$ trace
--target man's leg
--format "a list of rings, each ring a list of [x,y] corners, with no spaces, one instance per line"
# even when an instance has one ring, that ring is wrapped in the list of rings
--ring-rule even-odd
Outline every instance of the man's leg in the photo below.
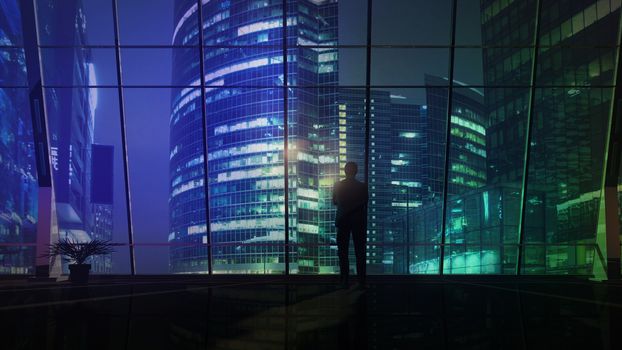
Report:
[[[349,239],[350,227],[339,227],[337,234],[337,244],[339,261],[340,271],[340,280],[342,284],[346,285],[348,282],[349,269],[348,252]]]
[[[353,231],[353,240],[356,258],[357,272],[357,276],[360,284],[364,286],[366,279],[366,225],[360,223]]]

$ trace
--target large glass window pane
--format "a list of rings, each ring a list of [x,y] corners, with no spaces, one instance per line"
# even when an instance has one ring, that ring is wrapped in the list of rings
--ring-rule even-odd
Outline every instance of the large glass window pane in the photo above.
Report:
[[[199,59],[199,48],[193,47],[186,48],[159,48],[157,49],[129,48],[121,50],[122,59],[121,59],[123,78],[123,84],[127,86],[137,85],[138,86],[168,86],[172,85],[177,86],[200,86]]]
[[[110,240],[124,245],[115,248],[116,253],[111,256],[102,256],[91,259],[93,273],[129,273],[127,213],[123,166],[123,157],[117,88],[49,88],[45,91],[47,116],[49,123],[49,135],[51,164],[54,177],[54,186],[59,237],[52,237],[52,242],[57,239],[68,238],[82,242],[86,242],[93,239]]]
[[[257,87],[275,87],[284,85],[283,73],[284,69],[283,56],[283,50],[279,47],[207,47],[204,52],[205,76],[205,86],[223,86],[238,87],[242,86]],[[175,79],[184,78],[191,84],[195,84],[200,77],[198,72],[191,72],[187,69],[189,57],[180,55],[174,58],[175,69],[174,74]],[[196,80],[192,80],[193,75]]]
[[[446,78],[449,74],[449,67],[450,49],[418,49],[372,48],[371,67],[371,82],[372,86],[377,85],[421,86],[428,85],[450,85]],[[445,81],[437,79],[430,81],[425,80],[427,75],[431,75],[445,78]]]
[[[535,81],[538,86],[558,85],[567,86],[578,86],[577,89],[580,90],[580,86],[603,85],[611,85],[613,82],[615,66],[614,62],[616,56],[617,48],[612,47],[606,48],[601,47],[579,48],[556,47],[548,48],[542,47],[539,52],[537,72]]]
[[[213,247],[213,268],[215,273],[284,273],[285,210],[284,195],[283,89],[206,88],[207,126],[210,206],[210,228]]]
[[[532,46],[534,42],[536,11],[537,0],[508,1],[504,0],[457,0],[456,43],[462,45],[503,46],[507,47]]]
[[[147,275],[153,274],[162,275],[174,273],[183,273],[204,274],[208,274],[208,245],[200,243],[196,244],[189,242],[184,243],[180,242],[167,242],[156,243],[153,242],[149,243],[136,243],[134,250],[136,259],[136,274]]]
[[[372,44],[415,45],[450,45],[451,16],[452,0],[444,0],[431,1],[425,0],[383,0],[373,2],[372,13]]]
[[[600,197],[606,136],[612,89],[592,87],[583,89],[557,88],[537,88],[533,123],[526,202],[525,235],[525,244],[539,244],[543,247],[534,247],[531,251],[525,250],[525,264],[523,268],[525,273],[565,273],[576,274],[591,273],[591,256],[595,237]]]
[[[19,3],[19,0],[8,0],[3,2],[2,12],[0,15],[0,46],[23,46],[23,39],[21,15],[21,11]]]
[[[40,45],[80,46],[85,45],[114,45],[114,25],[111,0],[35,0],[38,23]]]
[[[620,15],[620,0],[591,0],[562,2],[555,0],[543,0],[540,24],[540,35],[541,45],[600,46],[612,46],[617,44],[617,37]]]
[[[91,86],[113,86],[117,85],[116,65],[115,50],[111,48],[102,49],[98,48],[41,48],[40,53],[42,68],[43,81],[45,86],[62,87],[66,87],[79,86],[84,87]]]
[[[283,32],[283,0],[247,1],[203,1],[203,15],[204,45],[213,46],[225,45],[244,46],[261,45],[282,46]],[[190,24],[183,24],[181,28],[178,21],[179,32],[177,38],[195,35],[197,29]],[[296,18],[292,15],[288,20],[288,27],[296,24]]]
[[[496,243],[491,244],[482,242],[491,236],[496,236],[499,232],[476,231],[477,235],[469,234],[471,240],[476,241],[469,244],[449,244],[445,246],[444,273],[447,274],[514,274],[515,270],[518,248],[516,245],[500,245]]]
[[[364,86],[366,82],[366,49],[362,48],[317,48],[300,47],[288,49],[289,57],[294,59],[288,65],[289,86],[302,86],[315,87],[322,86],[326,87],[339,85],[346,86]]]
[[[531,80],[532,62],[534,50],[531,48],[456,48],[454,60],[454,78],[457,84],[462,84],[480,86],[527,86],[531,84]]]
[[[337,0],[333,1],[289,0],[290,4],[288,11],[288,45],[321,46],[354,45],[365,45],[367,37],[367,0]]]
[[[130,185],[132,204],[132,216],[135,242],[155,244],[171,243],[170,254],[150,255],[148,249],[141,250],[145,255],[137,256],[137,265],[149,266],[146,271],[199,272],[207,272],[207,255],[178,256],[175,248],[177,244],[207,244],[207,235],[205,209],[204,165],[202,123],[199,88],[127,88],[124,90]],[[149,263],[138,262],[141,259],[148,259]]]
[[[198,25],[197,27],[198,12],[197,0],[118,0],[119,41],[123,45],[197,45]]]
[[[482,45],[482,23],[484,23],[482,19],[484,12],[484,7],[481,0],[461,0],[457,2],[456,29],[456,36],[455,40],[457,45]]]
[[[337,41],[339,45],[365,45],[367,37],[367,20],[368,0],[338,0],[338,22],[330,31],[325,30],[330,33],[334,33],[334,27],[337,27],[338,39]],[[324,17],[329,17],[328,13],[334,15],[333,5],[327,4],[321,13],[327,13]],[[320,31],[318,44],[324,45],[328,41],[324,31]],[[328,28],[327,24],[322,21],[320,28]],[[321,21],[320,17],[317,21]]]
[[[483,70],[486,65],[483,58],[483,48],[454,48],[454,80],[456,84],[468,85],[471,86],[475,85],[480,87],[484,85],[484,79]]]

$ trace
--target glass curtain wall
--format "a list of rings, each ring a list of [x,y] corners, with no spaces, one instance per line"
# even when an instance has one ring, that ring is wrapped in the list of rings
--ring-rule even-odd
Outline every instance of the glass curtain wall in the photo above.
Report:
[[[370,274],[592,274],[608,121],[613,97],[621,0],[65,0],[35,0],[59,235],[77,240],[106,239],[120,244],[114,254],[93,260],[96,273],[338,274],[332,189],[348,160],[359,163],[358,179],[369,184],[368,223],[366,263]],[[2,89],[2,173],[12,185],[2,190],[1,270],[5,273],[33,273],[27,244],[33,243],[36,220],[36,189],[20,24],[16,1],[5,0],[0,19],[1,49]]]
[[[38,195],[37,178],[32,123],[29,106],[29,95],[27,73],[24,52],[20,6],[17,0],[0,2],[0,165],[0,239],[0,274],[34,274]]]
[[[539,42],[535,59],[537,63],[534,80],[533,105],[531,116],[531,139],[529,145],[524,224],[524,255],[522,268],[524,273],[545,274],[590,274],[596,252],[594,246],[602,184],[609,115],[612,105],[614,77],[619,41],[620,1],[583,1],[563,3],[548,0],[542,1],[540,13]]]

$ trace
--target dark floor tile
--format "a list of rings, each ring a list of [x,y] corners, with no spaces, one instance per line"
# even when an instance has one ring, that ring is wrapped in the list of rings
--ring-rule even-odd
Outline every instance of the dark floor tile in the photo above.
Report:
[[[620,286],[582,281],[569,281],[560,283],[498,282],[439,281],[428,283],[371,283],[367,289],[340,289],[334,284],[286,283],[227,284],[175,281],[170,279],[162,282],[136,283],[121,281],[77,287],[65,284],[33,287],[26,285],[0,289],[0,326],[4,349],[340,349],[555,349],[561,348],[606,349],[621,349],[622,307]]]

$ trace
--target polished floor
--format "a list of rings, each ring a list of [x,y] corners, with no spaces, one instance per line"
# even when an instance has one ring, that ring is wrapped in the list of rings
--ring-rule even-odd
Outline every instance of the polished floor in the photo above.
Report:
[[[3,349],[350,349],[622,349],[622,284],[592,282],[573,278],[543,279],[432,278],[428,279],[407,278],[371,279],[367,289],[339,289],[329,280],[297,279],[288,283],[267,277],[224,279],[220,281],[178,277],[180,278],[106,279],[93,281],[87,286],[75,287],[65,283],[0,281],[0,317]]]

